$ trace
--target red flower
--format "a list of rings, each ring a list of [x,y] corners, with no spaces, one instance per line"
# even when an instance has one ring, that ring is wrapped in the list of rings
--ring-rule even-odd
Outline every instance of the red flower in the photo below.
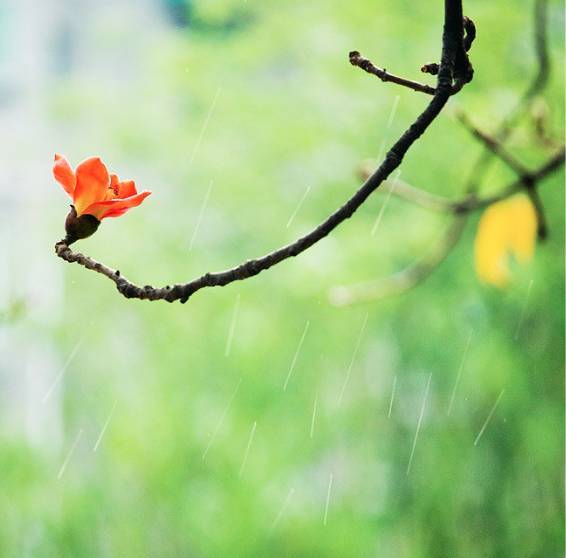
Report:
[[[100,158],[92,157],[80,163],[74,172],[64,156],[56,154],[53,169],[54,176],[71,198],[78,218],[84,215],[91,215],[98,221],[108,217],[116,217],[121,215],[131,208],[140,205],[151,192],[147,191],[137,193],[134,181],[119,181],[118,175],[110,174]]]

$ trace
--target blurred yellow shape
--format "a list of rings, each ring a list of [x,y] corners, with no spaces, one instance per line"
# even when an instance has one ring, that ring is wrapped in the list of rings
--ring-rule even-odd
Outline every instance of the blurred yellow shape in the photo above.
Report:
[[[537,227],[537,219],[535,210],[530,200],[524,195],[518,195],[493,204],[486,209],[479,221],[475,242],[475,260],[476,272],[480,280],[501,288],[506,286],[510,279],[509,262],[512,255],[521,263],[526,263],[531,260],[534,253]]]

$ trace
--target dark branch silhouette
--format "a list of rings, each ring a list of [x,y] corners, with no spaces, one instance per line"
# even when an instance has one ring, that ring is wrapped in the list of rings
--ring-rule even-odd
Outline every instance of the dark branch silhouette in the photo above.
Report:
[[[464,29],[463,46],[458,49],[454,63],[456,71],[458,76],[453,85],[451,90],[451,94],[455,94],[461,90],[463,86],[471,80],[473,76],[473,70],[467,54],[476,36],[476,29],[472,20],[464,16],[463,21]],[[352,51],[349,55],[350,63],[355,66],[359,67],[368,73],[376,76],[384,82],[391,82],[408,88],[418,92],[434,95],[436,91],[434,87],[389,73],[386,69],[380,68],[372,63],[369,59],[365,58],[357,51]],[[440,65],[436,63],[431,64],[425,64],[421,69],[422,72],[436,75],[440,72]]]
[[[384,82],[389,82],[406,87],[415,91],[425,93],[430,95],[434,95],[436,90],[434,87],[411,80],[392,74],[383,69],[376,66],[368,59],[363,57],[358,51],[352,51],[349,55],[349,59],[351,64],[360,68],[368,73],[376,76]]]
[[[509,137],[518,121],[525,115],[548,82],[551,69],[548,48],[547,14],[548,0],[534,0],[534,42],[537,65],[535,74],[515,107],[503,120],[488,142],[483,141],[487,135],[479,133],[476,137],[483,142],[484,149],[472,167],[464,188],[465,196],[461,201],[454,202],[399,182],[392,193],[420,206],[453,214],[452,221],[438,242],[426,256],[393,275],[350,286],[336,287],[329,292],[331,301],[341,305],[382,298],[394,294],[399,294],[416,286],[426,280],[449,255],[458,243],[465,228],[471,209],[481,209],[522,190],[526,191],[534,205],[538,220],[538,235],[540,240],[547,236],[547,225],[539,194],[536,187],[539,181],[564,165],[564,146],[544,165],[532,174],[525,167],[515,165],[515,171],[519,170],[519,178],[496,195],[480,199],[476,195],[487,174],[490,165],[496,160],[493,147],[504,149],[502,144]],[[426,72],[436,73],[433,63],[421,69]],[[551,147],[558,147],[555,142]]]
[[[249,278],[287,259],[298,255],[325,237],[340,224],[350,217],[401,163],[405,155],[413,144],[427,129],[439,114],[452,94],[472,79],[473,71],[467,55],[462,8],[462,0],[444,0],[444,25],[442,39],[442,49],[436,87],[431,100],[425,109],[388,151],[383,162],[352,197],[312,231],[290,244],[259,258],[247,261],[229,270],[213,273],[207,273],[187,283],[157,288],[150,286],[140,287],[129,281],[118,272],[82,254],[73,252],[66,241],[60,241],[55,248],[58,256],[69,262],[76,262],[88,269],[99,272],[115,282],[119,292],[127,298],[132,298],[186,302],[193,293],[205,287],[223,286],[235,281]]]

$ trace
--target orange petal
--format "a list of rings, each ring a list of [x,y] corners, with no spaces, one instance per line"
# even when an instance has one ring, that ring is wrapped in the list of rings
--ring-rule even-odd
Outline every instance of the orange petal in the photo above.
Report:
[[[99,220],[108,217],[116,217],[121,215],[131,208],[140,205],[146,197],[152,193],[148,191],[146,191],[124,199],[116,199],[97,202],[90,205],[83,213],[93,215]]]
[[[135,186],[135,182],[131,180],[126,180],[128,181],[123,181],[118,183],[118,192],[117,197],[121,199],[127,198],[136,195],[137,191]]]
[[[105,200],[108,193],[108,189],[110,184],[110,178],[106,167],[98,157],[92,157],[82,162],[76,169],[76,177],[77,181],[73,197],[75,207],[78,215],[85,213],[85,209],[98,201]]]
[[[53,170],[54,177],[63,187],[66,192],[72,197],[76,184],[76,179],[75,174],[72,169],[66,158],[59,154],[55,154]]]

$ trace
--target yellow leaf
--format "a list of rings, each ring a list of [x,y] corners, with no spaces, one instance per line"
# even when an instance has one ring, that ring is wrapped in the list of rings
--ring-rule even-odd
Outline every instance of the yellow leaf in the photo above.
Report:
[[[537,219],[535,210],[530,200],[524,195],[518,195],[493,204],[486,209],[479,221],[475,242],[475,263],[477,276],[484,282],[500,287],[506,286],[510,281],[509,260],[512,255],[521,263],[526,263],[531,260],[534,253],[537,225]]]

